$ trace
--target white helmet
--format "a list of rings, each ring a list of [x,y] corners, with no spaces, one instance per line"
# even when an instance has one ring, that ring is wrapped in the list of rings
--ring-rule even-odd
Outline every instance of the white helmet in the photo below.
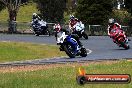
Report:
[[[110,24],[112,24],[116,21],[112,18],[110,18],[108,22]]]
[[[35,13],[33,13],[33,16],[37,16],[37,14]]]
[[[75,18],[74,15],[70,15],[70,20],[71,20]]]

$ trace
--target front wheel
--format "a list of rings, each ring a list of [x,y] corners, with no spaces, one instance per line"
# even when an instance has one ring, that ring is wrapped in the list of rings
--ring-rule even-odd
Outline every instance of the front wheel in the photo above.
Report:
[[[75,58],[76,55],[74,51],[74,47],[71,46],[73,45],[66,43],[68,44],[64,45],[64,50],[66,53],[70,58]]]
[[[123,47],[124,48],[127,50],[131,48],[130,47],[129,45],[122,42],[121,44]]]

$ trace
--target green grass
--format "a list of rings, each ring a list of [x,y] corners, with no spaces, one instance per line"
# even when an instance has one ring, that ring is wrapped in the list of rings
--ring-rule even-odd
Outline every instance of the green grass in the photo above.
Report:
[[[132,88],[132,83],[128,84],[87,84],[83,86],[78,85],[76,82],[76,69],[73,64],[72,66],[60,66],[55,68],[51,68],[42,70],[34,71],[17,72],[0,73],[0,87],[3,88],[83,88],[81,87],[86,88]],[[102,64],[91,64],[87,66],[84,66],[88,74],[128,74],[132,75],[132,71],[131,66],[132,68],[132,62],[126,61],[120,61],[120,62],[109,64],[104,63]],[[77,67],[81,64],[78,64],[78,66],[76,65]]]
[[[50,58],[55,57],[64,56],[65,54],[59,51],[59,47],[58,46],[48,45],[43,45],[35,44],[19,42],[20,43],[16,42],[0,42],[0,62],[13,61],[28,60],[35,59],[46,58]]]
[[[18,29],[23,30],[31,29],[30,24],[29,26],[29,22],[33,21],[32,20],[32,14],[35,13],[39,13],[39,12],[36,7],[36,4],[31,2],[32,3],[29,3],[26,5],[21,6],[18,12],[17,17],[17,30],[20,30]],[[9,29],[8,28],[8,20],[7,22],[8,18],[9,20],[8,13],[7,9],[3,9],[0,13],[0,21],[1,27],[5,30]]]
[[[36,4],[34,3],[29,3],[26,5],[21,6],[18,12],[17,17],[17,21],[20,22],[30,22],[32,19],[32,13],[37,12],[35,13],[39,13],[36,7]],[[0,14],[0,21],[7,21],[8,19],[8,13],[7,9],[5,9],[1,11]]]
[[[32,2],[30,3],[29,3],[26,5],[21,6],[18,12],[17,17],[17,21],[20,22],[30,22],[32,19],[32,13],[36,12],[37,13],[41,13],[37,10],[36,5],[36,4]],[[3,9],[0,13],[0,22],[6,22],[8,19],[8,13],[7,9]],[[64,18],[66,22],[66,24],[68,24],[70,13],[67,14],[67,12],[64,13]]]

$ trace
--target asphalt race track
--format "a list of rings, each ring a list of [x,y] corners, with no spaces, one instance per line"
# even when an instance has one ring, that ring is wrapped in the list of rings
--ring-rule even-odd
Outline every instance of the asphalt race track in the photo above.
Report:
[[[131,59],[132,57],[132,48],[128,49],[130,50],[124,50],[123,48],[119,47],[111,41],[113,40],[111,39],[107,36],[89,36],[89,39],[87,40],[81,39],[82,42],[85,47],[88,51],[88,56],[84,58],[80,57],[73,58],[71,59],[68,57],[58,57],[50,59],[44,60],[46,59],[41,59],[30,61],[32,60],[28,61],[14,62],[0,63],[3,64],[12,64],[12,63],[17,65],[18,64],[36,64],[53,63],[57,63],[74,62],[78,62],[85,61],[96,60],[117,59],[124,59],[126,58]],[[12,41],[23,42],[27,42],[43,44],[53,44],[55,45],[56,43],[55,38],[54,36],[48,37],[50,36],[40,36],[38,37],[34,35],[21,35],[15,34],[17,35],[5,34],[0,34],[0,41]],[[130,41],[129,40],[130,47],[132,47],[132,41]],[[132,40],[132,37],[128,37],[131,39]]]

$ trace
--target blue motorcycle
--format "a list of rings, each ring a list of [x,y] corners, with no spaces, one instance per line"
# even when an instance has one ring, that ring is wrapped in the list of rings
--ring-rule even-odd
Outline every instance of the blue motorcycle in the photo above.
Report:
[[[86,57],[87,55],[87,51],[84,47],[80,47],[76,39],[71,35],[66,35],[64,31],[63,33],[62,31],[58,33],[57,34],[57,39],[56,37],[57,41],[57,44],[60,45],[60,51],[65,51],[67,55],[71,58],[75,58],[75,56],[79,56],[79,55],[83,57]]]

